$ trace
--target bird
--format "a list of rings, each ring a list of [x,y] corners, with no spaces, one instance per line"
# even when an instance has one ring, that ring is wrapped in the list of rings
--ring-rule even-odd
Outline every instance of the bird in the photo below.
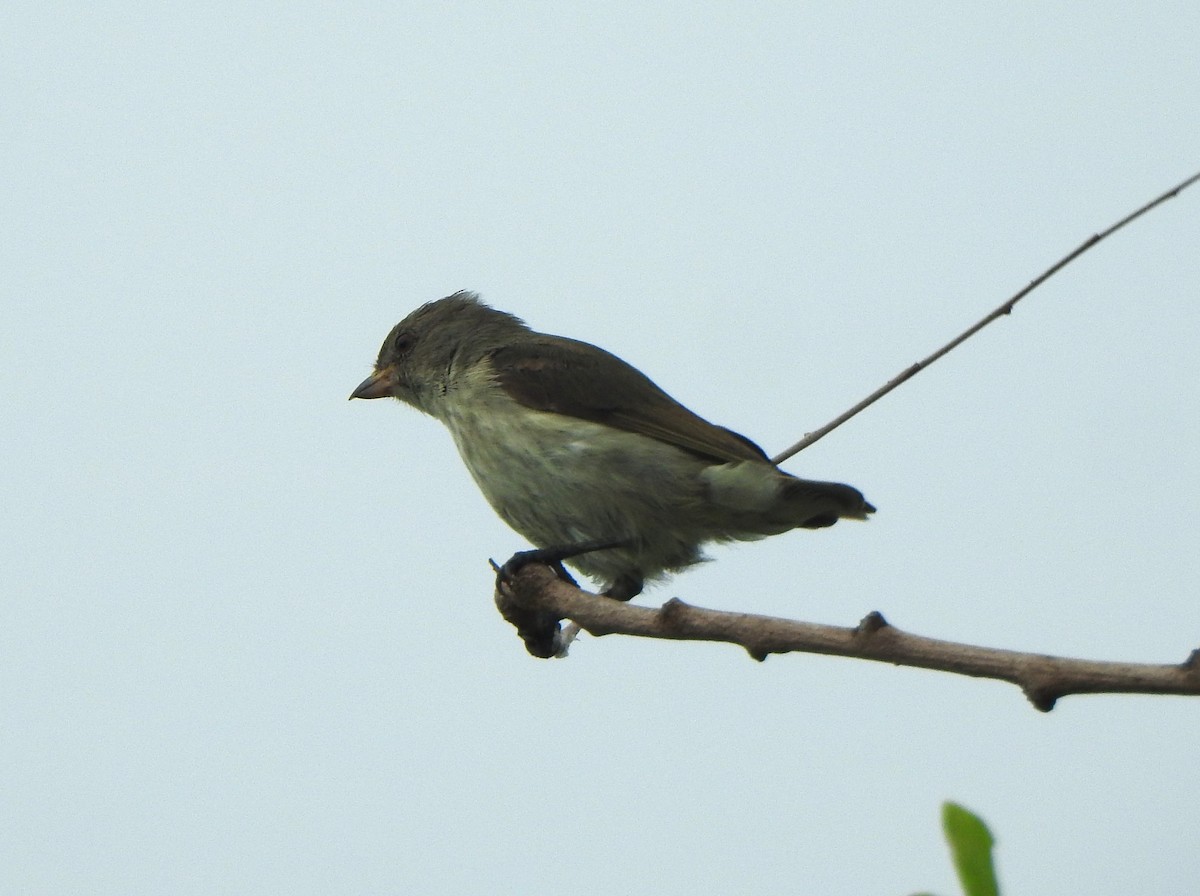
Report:
[[[606,596],[627,601],[652,584],[707,559],[702,546],[711,543],[754,540],[796,529],[822,529],[842,519],[865,520],[875,509],[857,488],[844,484],[801,479],[778,468],[758,445],[745,436],[705,420],[671,397],[642,372],[613,354],[587,342],[534,331],[518,316],[487,306],[476,293],[461,291],[418,307],[393,328],[382,343],[372,373],[351,393],[351,399],[395,398],[439,420],[448,429],[466,467],[490,505],[507,524],[536,547],[530,558],[564,562],[597,582]]]

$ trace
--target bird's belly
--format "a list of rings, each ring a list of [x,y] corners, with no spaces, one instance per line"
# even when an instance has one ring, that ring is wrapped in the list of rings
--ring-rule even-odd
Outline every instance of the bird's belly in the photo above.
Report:
[[[558,545],[595,540],[646,539],[656,529],[693,518],[703,500],[702,461],[679,449],[653,439],[584,420],[521,408],[457,414],[445,419],[465,463],[490,504],[504,520],[538,546]]]

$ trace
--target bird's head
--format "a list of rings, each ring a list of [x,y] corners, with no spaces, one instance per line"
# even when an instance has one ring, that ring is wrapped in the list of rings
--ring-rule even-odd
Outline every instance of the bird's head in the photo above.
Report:
[[[514,334],[529,331],[524,322],[512,315],[490,308],[473,293],[460,291],[448,297],[425,304],[411,313],[391,330],[380,349],[373,373],[355,389],[350,398],[371,399],[393,397],[428,412],[434,395],[444,395],[453,369],[471,366],[491,351],[505,344]]]

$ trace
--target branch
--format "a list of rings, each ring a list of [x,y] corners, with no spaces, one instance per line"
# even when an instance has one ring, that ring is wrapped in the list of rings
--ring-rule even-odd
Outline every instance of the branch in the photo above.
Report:
[[[1200,180],[1199,172],[1173,187],[1128,215],[1104,231],[1091,236],[1073,251],[1062,258],[1010,298],[979,321],[925,358],[915,363],[861,401],[822,427],[805,435],[805,437],[771,459],[776,466],[814,443],[862,411],[900,385],[945,355],[996,319],[1010,314],[1018,302],[1060,270],[1100,242],[1159,205],[1176,196],[1185,189]]]
[[[504,617],[517,626],[530,653],[542,657],[563,656],[571,636],[559,631],[558,620],[567,619],[592,635],[621,634],[662,639],[717,641],[740,645],[759,661],[774,653],[801,652],[851,657],[1009,682],[1018,686],[1038,710],[1049,712],[1061,696],[1088,693],[1132,693],[1200,696],[1200,648],[1179,665],[1167,665],[1090,661],[962,644],[910,634],[890,625],[878,612],[870,612],[854,629],[766,616],[704,609],[673,599],[657,609],[628,604],[580,590],[557,578],[549,566],[528,564],[503,584],[497,582],[496,601]]]

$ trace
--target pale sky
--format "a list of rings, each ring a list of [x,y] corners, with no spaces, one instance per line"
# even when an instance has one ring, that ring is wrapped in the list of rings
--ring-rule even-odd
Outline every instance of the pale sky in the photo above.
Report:
[[[1006,893],[1180,894],[1197,888],[1200,701],[1165,697],[1072,696],[1043,716],[1009,685],[842,659],[789,654],[758,665],[731,646],[582,637],[566,661],[533,660],[494,609],[488,563],[527,545],[489,510],[438,423],[394,402],[347,402],[390,327],[418,304],[467,288],[540,329],[591,341],[625,357],[696,411],[779,452],[989,310],[1085,238],[1200,167],[1200,6],[1194,3],[816,4],[63,4],[13,3],[0,18],[0,269],[7,323],[0,331],[2,601],[0,609],[0,893],[906,894],[959,892],[938,824],[943,799],[963,802],[991,824]],[[872,521],[712,550],[713,561],[641,596],[850,626],[870,610],[925,636],[1098,659],[1179,663],[1200,643],[1197,397],[1200,393],[1200,186],[1086,256],[960,350],[785,466],[798,475],[853,483],[880,509]]]

